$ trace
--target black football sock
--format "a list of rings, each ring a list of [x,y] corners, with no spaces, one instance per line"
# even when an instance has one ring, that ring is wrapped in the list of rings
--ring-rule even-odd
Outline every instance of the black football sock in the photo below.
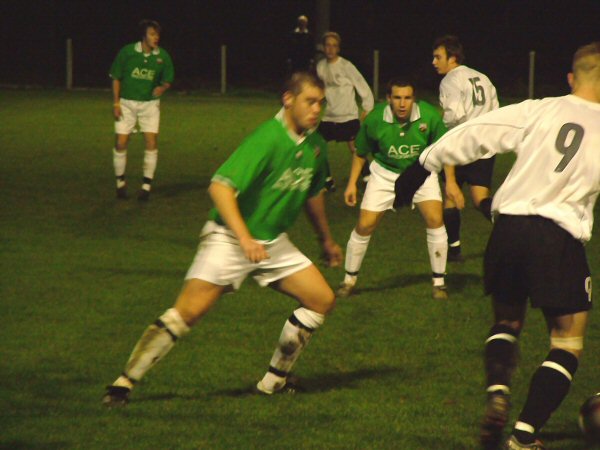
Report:
[[[489,197],[482,200],[481,201],[479,205],[478,209],[487,220],[491,222],[492,219],[491,210],[492,199],[493,198]]]
[[[486,341],[484,358],[485,362],[487,389],[488,393],[494,393],[498,391],[508,394],[510,393],[510,383],[512,374],[516,365],[517,355],[517,347],[518,333],[512,328],[506,325],[500,324],[496,324],[490,329],[489,336]]]
[[[535,442],[535,436],[562,402],[569,390],[572,379],[578,367],[578,358],[570,352],[560,349],[552,349],[542,364],[536,371],[532,377],[526,402],[515,426],[513,434],[523,444]]]
[[[448,242],[451,247],[456,243],[460,241],[460,225],[461,221],[460,212],[457,208],[444,208],[443,213],[443,218],[446,229],[448,236]]]

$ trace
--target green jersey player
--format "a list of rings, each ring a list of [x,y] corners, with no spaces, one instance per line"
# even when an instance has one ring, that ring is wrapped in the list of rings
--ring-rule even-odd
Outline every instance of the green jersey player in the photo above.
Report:
[[[367,154],[371,153],[374,159],[370,166],[371,173],[361,205],[358,223],[352,232],[347,245],[345,266],[346,276],[337,292],[338,297],[349,296],[356,283],[358,273],[367,250],[370,238],[385,211],[392,208],[395,196],[394,184],[399,175],[417,160],[421,152],[445,133],[446,129],[441,116],[433,106],[423,101],[416,101],[414,84],[406,80],[394,79],[387,84],[387,103],[378,105],[367,117],[361,127],[356,139],[357,151],[353,158],[350,176],[344,196],[347,205],[355,206],[357,202],[357,182]],[[448,295],[444,280],[448,243],[442,216],[442,199],[437,174],[432,174],[421,187],[412,200],[420,212],[426,224],[427,244],[433,276],[432,296],[436,299],[446,299]]]
[[[201,234],[201,244],[186,277],[186,282],[173,307],[167,310],[153,325],[149,326],[134,349],[122,375],[109,387],[102,401],[108,406],[125,405],[133,385],[161,358],[172,348],[176,339],[183,336],[210,308],[221,295],[231,289],[237,289],[248,275],[252,275],[261,286],[269,286],[296,299],[300,304],[285,324],[267,372],[255,387],[257,391],[264,394],[293,389],[286,377],[315,329],[323,323],[326,314],[334,307],[335,295],[316,266],[292,244],[285,232],[304,206],[319,237],[330,266],[339,266],[342,258],[341,250],[331,237],[325,213],[323,190],[325,185],[326,143],[320,135],[311,132],[317,124],[324,95],[323,83],[312,74],[300,72],[291,75],[282,98],[284,106],[279,113],[252,133],[217,171],[208,190],[215,205]]]
[[[120,50],[111,67],[110,72],[112,83],[116,141],[113,151],[113,163],[116,177],[117,197],[123,199],[127,198],[125,175],[129,135],[135,128],[136,122],[139,122],[140,130],[144,133],[145,147],[142,188],[137,198],[143,201],[148,200],[152,181],[156,169],[158,152],[157,145],[160,116],[160,98],[171,85],[174,78],[174,70],[171,58],[167,52],[158,46],[161,30],[160,26],[156,21],[144,20],[140,24],[141,41],[127,45]]]

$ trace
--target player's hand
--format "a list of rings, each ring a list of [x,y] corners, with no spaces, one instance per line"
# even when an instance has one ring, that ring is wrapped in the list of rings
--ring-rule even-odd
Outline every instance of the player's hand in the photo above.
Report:
[[[447,199],[453,202],[459,210],[463,209],[465,205],[465,200],[462,191],[456,182],[448,182],[447,180],[445,187],[445,191]]]
[[[396,209],[402,206],[407,206],[411,205],[414,196],[416,192],[422,185],[431,173],[421,166],[418,160],[400,174],[395,183],[395,194],[396,194],[393,206]]]
[[[323,257],[327,266],[330,267],[338,267],[342,264],[343,258],[343,254],[341,249],[339,245],[335,241],[331,240],[323,241],[322,248],[323,246]]]
[[[120,104],[114,104],[113,107],[113,115],[116,121],[120,120],[122,116],[122,112]]]
[[[348,183],[344,193],[344,198],[346,205],[353,207],[357,204],[357,187],[355,183]]]
[[[248,260],[254,263],[257,263],[261,261],[270,257],[265,248],[264,249],[264,245],[250,237],[248,238],[240,239],[240,245],[246,256]]]
[[[162,86],[158,86],[153,89],[152,94],[153,97],[156,98],[160,97],[165,91],[167,89]]]

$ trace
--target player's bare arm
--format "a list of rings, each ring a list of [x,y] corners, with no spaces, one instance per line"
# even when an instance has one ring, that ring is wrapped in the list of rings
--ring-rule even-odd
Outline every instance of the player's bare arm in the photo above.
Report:
[[[343,257],[342,251],[338,244],[333,239],[331,235],[326,215],[324,196],[323,192],[308,199],[305,206],[306,212],[320,241],[328,267],[337,267],[341,264]]]
[[[357,182],[362,172],[362,169],[366,162],[366,159],[355,154],[353,154],[352,159],[352,164],[349,178],[348,183],[346,189],[344,193],[344,197],[345,203],[349,206],[354,207],[357,202]]]
[[[242,248],[247,258],[251,261],[256,263],[268,258],[270,258],[263,245],[255,240],[248,229],[239,209],[234,189],[225,184],[213,181],[209,187],[209,194],[215,205],[220,215],[239,240]]]
[[[461,190],[456,181],[455,172],[455,166],[445,165],[444,170],[446,180],[445,187],[445,192],[447,199],[451,201],[459,209],[463,209],[465,205],[464,195]]]
[[[116,121],[121,118],[122,114],[120,103],[120,98],[121,84],[120,80],[113,79],[112,83],[113,101],[113,115]]]

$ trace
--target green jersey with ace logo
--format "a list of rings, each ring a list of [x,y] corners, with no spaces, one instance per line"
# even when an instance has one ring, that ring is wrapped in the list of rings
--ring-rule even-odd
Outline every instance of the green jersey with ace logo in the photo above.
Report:
[[[141,42],[136,42],[128,45],[122,48],[115,59],[110,70],[110,77],[121,81],[120,97],[128,100],[145,101],[150,101],[156,99],[151,95],[154,88],[164,83],[172,83],[174,78],[174,67],[170,56],[165,50],[160,47],[152,50],[149,54],[144,54]]]
[[[441,114],[431,105],[423,101],[416,101],[413,105],[409,120],[404,123],[398,121],[388,103],[381,103],[367,116],[360,129],[355,142],[357,150],[357,155],[362,156],[372,153],[374,158],[380,165],[389,170],[397,173],[401,173],[416,161],[425,148],[440,138],[448,130],[443,122]]]
[[[283,109],[276,117],[264,123],[248,137],[244,141],[216,172],[211,180],[229,185],[236,190],[238,204],[243,218],[252,236],[260,240],[272,240],[291,226],[299,214],[308,198],[319,194],[325,185],[327,149],[325,140],[316,131],[300,137],[288,131],[283,122]],[[208,217],[223,226],[224,223],[216,208],[212,208]]]

